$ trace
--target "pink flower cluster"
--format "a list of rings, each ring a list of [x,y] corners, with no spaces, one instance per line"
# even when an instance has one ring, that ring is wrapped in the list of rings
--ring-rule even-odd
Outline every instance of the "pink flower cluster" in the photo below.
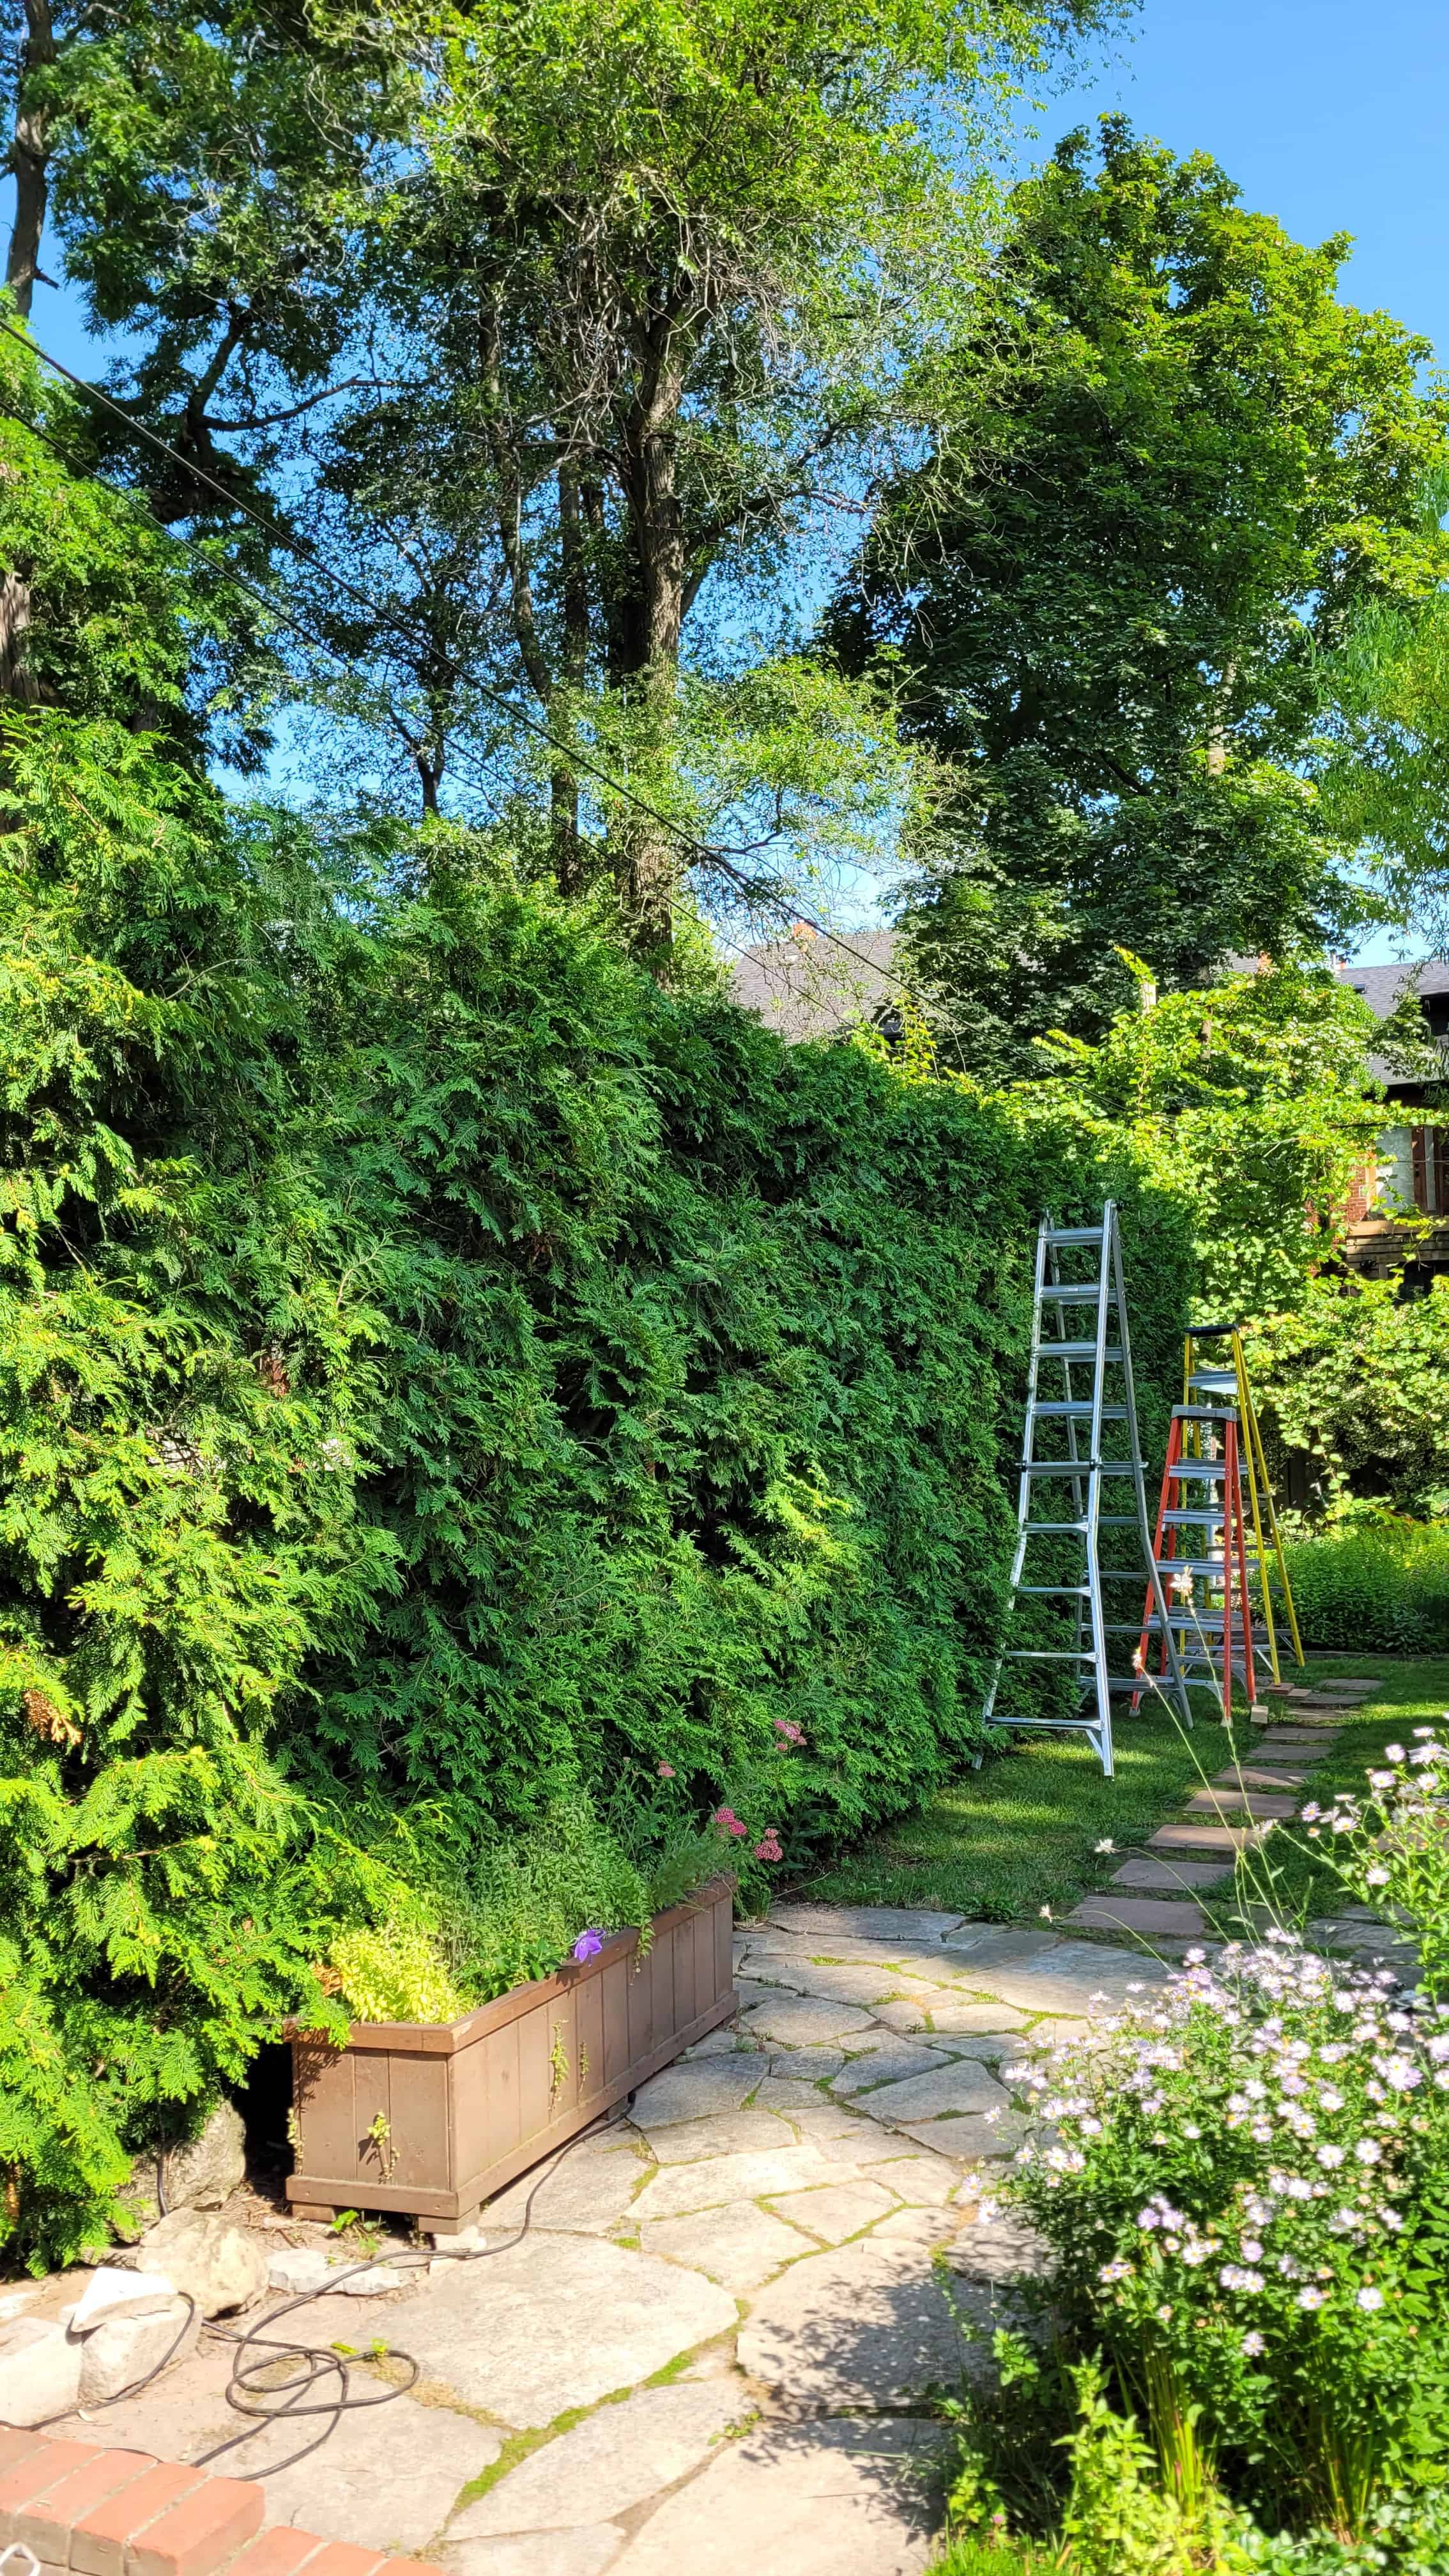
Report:
[[[749,1832],[747,1827],[729,1805],[723,1805],[711,1814],[710,1821],[731,1838],[743,1838]]]
[[[777,1717],[772,1722],[782,1745],[787,1744],[794,1747],[803,1747],[807,1740],[802,1729],[796,1723]]]
[[[753,1856],[758,1860],[768,1863],[778,1863],[783,1856],[778,1836],[778,1828],[771,1826],[766,1828],[761,1841],[753,1847]]]

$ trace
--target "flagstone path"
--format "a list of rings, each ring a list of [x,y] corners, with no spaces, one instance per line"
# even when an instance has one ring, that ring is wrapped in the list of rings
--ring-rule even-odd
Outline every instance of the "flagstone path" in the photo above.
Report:
[[[935,2549],[941,2433],[929,2396],[983,2365],[986,2344],[964,2342],[958,2316],[989,2330],[1038,2250],[1020,2225],[979,2214],[984,2177],[1015,2149],[1022,2127],[1001,2069],[1085,2026],[1089,2013],[1149,1990],[1168,1973],[1157,1960],[1042,1929],[992,1927],[943,1912],[787,1906],[738,1937],[739,2019],[640,2089],[627,2117],[513,2186],[483,2213],[489,2259],[440,2256],[393,2294],[363,2301],[333,2293],[284,2319],[278,2331],[361,2351],[375,2335],[419,2362],[415,2390],[343,2421],[311,2458],[266,2477],[269,2515],[337,2539],[434,2557],[462,2576],[736,2576],[743,2556],[752,2576],[919,2576]],[[68,2430],[184,2460],[239,2428],[222,2395],[231,2347],[213,2338],[142,2396]],[[232,2475],[262,2475],[314,2427],[291,2419],[224,2461]],[[949,2299],[932,2264],[938,2247],[955,2278]]]
[[[1086,1895],[1063,1921],[1080,1929],[1133,1935],[1175,1953],[1214,1935],[1194,1893],[1225,1885],[1242,1853],[1261,1841],[1266,1829],[1297,1814],[1308,1762],[1320,1757],[1349,1716],[1381,1687],[1372,1677],[1351,1677],[1309,1686],[1278,1684],[1264,1690],[1273,1710],[1257,1736],[1251,1763],[1229,1765],[1189,1797],[1183,1817],[1160,1826],[1140,1853],[1125,1859],[1113,1876],[1112,1889]],[[1313,1927],[1336,1947],[1373,1948],[1384,1956],[1407,1947],[1365,1910],[1349,1908],[1336,1923]]]

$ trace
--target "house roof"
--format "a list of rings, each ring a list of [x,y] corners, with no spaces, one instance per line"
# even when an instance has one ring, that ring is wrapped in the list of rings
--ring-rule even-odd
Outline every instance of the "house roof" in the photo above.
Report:
[[[1379,1020],[1388,1018],[1412,984],[1422,1004],[1434,997],[1449,995],[1449,961],[1424,960],[1420,961],[1397,961],[1389,965],[1365,966],[1349,963],[1336,968],[1337,979],[1361,995]],[[1416,1090],[1422,1086],[1424,1075],[1411,1076],[1382,1058],[1369,1057],[1370,1073],[1390,1091]],[[1435,1012],[1432,1025],[1437,1030],[1444,1025],[1442,1013]]]
[[[890,972],[896,935],[885,929],[843,930],[834,939],[800,924],[787,938],[747,948],[735,962],[732,978],[736,1000],[792,1042],[830,1037],[875,1016],[898,993],[898,979]]]

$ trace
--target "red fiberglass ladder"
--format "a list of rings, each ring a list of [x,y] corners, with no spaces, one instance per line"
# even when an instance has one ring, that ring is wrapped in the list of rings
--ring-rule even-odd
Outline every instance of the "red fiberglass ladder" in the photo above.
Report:
[[[1168,1606],[1166,1624],[1148,1590],[1140,1642],[1141,1671],[1147,1672],[1150,1647],[1156,1642],[1159,1673],[1169,1672],[1169,1628],[1184,1679],[1220,1688],[1225,1722],[1231,1720],[1234,1675],[1238,1676],[1250,1705],[1256,1700],[1255,1645],[1249,1587],[1240,1415],[1235,1407],[1184,1404],[1174,1408],[1152,1551]]]

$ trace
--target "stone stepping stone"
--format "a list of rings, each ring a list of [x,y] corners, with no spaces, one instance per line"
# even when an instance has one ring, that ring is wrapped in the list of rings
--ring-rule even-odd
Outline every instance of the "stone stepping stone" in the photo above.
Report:
[[[1204,1788],[1194,1793],[1188,1802],[1187,1813],[1190,1817],[1202,1814],[1221,1815],[1229,1811],[1246,1813],[1256,1818],[1286,1819],[1295,1815],[1297,1802],[1292,1796],[1272,1795],[1256,1790]]]
[[[703,2465],[739,2410],[738,2394],[726,2381],[680,2383],[640,2392],[595,2414],[583,2424],[523,2458],[509,2474],[453,2519],[447,2533],[448,2546],[507,2533],[564,2531],[577,2524],[582,2507],[594,2522],[607,2522],[642,2505]]]
[[[1334,1740],[1338,1730],[1318,1730],[1295,1726],[1282,1726],[1276,1724],[1259,1736],[1254,1748],[1258,1752],[1276,1755],[1280,1752],[1295,1753],[1312,1749],[1321,1753]]]
[[[1197,1905],[1186,1899],[1175,1902],[1144,1895],[1113,1896],[1104,1892],[1085,1897],[1064,1920],[1085,1928],[1122,1931],[1150,1938],[1168,1938],[1194,1941],[1209,1936],[1209,1925]]]
[[[1144,1855],[1126,1860],[1113,1874],[1112,1885],[1152,1893],[1189,1892],[1223,1884],[1232,1874],[1228,1863],[1202,1860],[1153,1858]]]
[[[1256,1826],[1236,1827],[1190,1818],[1164,1825],[1149,1838],[1147,1849],[1170,1853],[1206,1852],[1235,1854],[1261,1841],[1261,1830]]]
[[[1244,1766],[1234,1766],[1213,1775],[1213,1785],[1238,1786],[1248,1790],[1291,1791],[1304,1786],[1306,1774],[1302,1771]]]
[[[743,2554],[754,2576],[917,2576],[936,2556],[941,2513],[936,2459],[945,2429],[935,2422],[896,2416],[806,2422],[765,2420],[737,2441],[722,2442],[707,2467],[663,2501],[617,2557],[576,2564],[562,2555],[477,2567],[460,2553],[457,2576],[591,2576],[606,2564],[614,2576],[737,2576]],[[737,2392],[736,2413],[746,2411]]]

